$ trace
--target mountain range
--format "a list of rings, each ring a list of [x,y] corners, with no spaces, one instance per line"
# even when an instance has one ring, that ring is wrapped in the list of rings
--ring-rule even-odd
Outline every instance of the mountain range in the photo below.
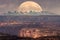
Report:
[[[54,31],[58,33],[60,33],[60,16],[59,15],[56,15],[54,13],[50,13],[50,12],[41,12],[41,15],[37,15],[37,14],[40,14],[40,13],[34,13],[34,12],[33,13],[31,12],[29,13],[30,15],[23,14],[21,15],[21,14],[20,15],[16,15],[16,12],[15,13],[11,13],[11,12],[7,13],[7,15],[5,14],[4,15],[0,15],[0,32],[4,33],[11,34],[11,35],[18,35],[19,34],[19,32],[22,28],[25,28],[28,27],[28,28],[40,28],[40,29],[43,29],[44,32],[46,30]],[[31,14],[34,14],[34,15],[31,15]],[[11,13],[12,15],[9,14]],[[36,15],[35,14],[36,14]],[[12,23],[12,24],[11,23]],[[5,25],[6,24],[6,25]],[[2,25],[2,26],[1,26]]]
[[[24,13],[20,12],[20,13],[16,11],[12,12],[8,11],[9,12],[2,14],[5,15],[11,15],[15,16],[24,15],[30,15],[34,16],[43,15],[57,15],[59,14],[52,13],[47,11],[35,12],[30,11],[29,13]]]

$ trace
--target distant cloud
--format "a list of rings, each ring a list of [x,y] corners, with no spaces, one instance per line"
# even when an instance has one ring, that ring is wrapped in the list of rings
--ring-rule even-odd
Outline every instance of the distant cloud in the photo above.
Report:
[[[4,5],[0,5],[0,8],[5,8],[6,6],[6,4],[2,4]]]
[[[0,5],[0,14],[8,11],[12,11],[16,10],[17,6],[15,4],[9,3],[11,4],[4,4]]]
[[[60,0],[31,0],[30,1],[34,1],[41,5],[41,7],[44,9],[42,10],[47,10],[52,12],[55,13],[60,14]],[[0,0],[0,13],[3,12],[3,13],[8,11],[12,11],[16,9],[21,3],[25,1],[29,1],[29,0]]]

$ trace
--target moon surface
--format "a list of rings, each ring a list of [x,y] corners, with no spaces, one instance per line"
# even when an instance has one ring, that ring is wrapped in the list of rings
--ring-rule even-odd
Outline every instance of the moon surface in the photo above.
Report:
[[[27,13],[31,11],[34,12],[41,12],[42,10],[41,6],[37,3],[32,1],[27,1],[25,2],[24,2],[19,6],[17,10],[18,12]]]

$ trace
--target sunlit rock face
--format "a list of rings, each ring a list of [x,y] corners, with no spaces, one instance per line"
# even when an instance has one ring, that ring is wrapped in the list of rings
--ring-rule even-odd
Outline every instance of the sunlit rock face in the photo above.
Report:
[[[40,30],[36,28],[24,28],[20,30],[19,36],[24,37],[28,37],[37,38],[41,36],[40,34]]]
[[[56,32],[52,31],[52,32],[47,30],[43,31],[45,29],[40,30],[39,28],[24,28],[20,30],[18,36],[21,37],[26,37],[37,38],[44,36],[50,36],[57,35]]]

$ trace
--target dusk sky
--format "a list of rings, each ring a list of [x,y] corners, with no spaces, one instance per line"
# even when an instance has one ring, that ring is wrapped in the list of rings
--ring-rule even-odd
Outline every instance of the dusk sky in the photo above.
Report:
[[[0,14],[10,11],[15,11],[22,2],[29,1],[33,1],[41,5],[42,9],[53,13],[60,14],[60,0],[0,0]]]

